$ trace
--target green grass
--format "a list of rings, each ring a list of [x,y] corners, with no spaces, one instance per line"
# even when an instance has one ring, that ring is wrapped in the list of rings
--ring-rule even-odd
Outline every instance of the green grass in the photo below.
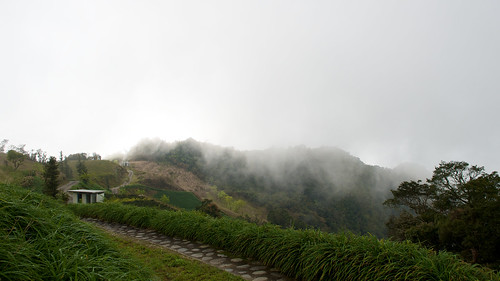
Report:
[[[43,181],[42,176],[43,170],[43,166],[42,164],[25,159],[21,166],[20,165],[16,171],[11,162],[7,161],[7,157],[6,153],[0,153],[0,183],[8,184],[21,185],[25,186],[27,188],[37,191],[41,191],[43,188]]]
[[[130,255],[140,260],[154,270],[155,274],[162,280],[185,281],[201,281],[210,280],[239,281],[243,279],[216,268],[197,261],[184,258],[177,254],[166,249],[142,242],[138,242],[132,239],[116,236],[113,239],[119,243],[119,247]]]
[[[61,204],[50,198],[15,186],[0,184],[0,280],[150,280],[154,274],[139,261],[125,256],[117,249],[115,244],[106,239],[100,232],[79,220]]]
[[[160,199],[165,194],[170,200],[169,204],[187,210],[194,210],[201,205],[201,202],[193,193],[184,191],[178,191],[166,190],[158,188],[151,187],[143,185],[136,184],[134,185],[129,185],[122,188],[127,193],[133,193],[139,190],[144,191],[146,195],[152,197],[156,199]]]
[[[92,217],[114,222],[129,224],[138,227],[154,229],[164,234],[202,242],[224,249],[235,254],[259,260],[270,266],[278,268],[284,273],[300,280],[500,280],[498,273],[462,262],[456,255],[445,252],[436,253],[409,242],[402,243],[378,239],[372,236],[360,236],[349,233],[330,234],[314,230],[303,230],[285,229],[272,225],[258,225],[239,220],[228,218],[215,219],[196,212],[179,211],[175,212],[124,205],[117,203],[104,203],[89,205],[74,205],[68,206],[78,215]]]
[[[118,164],[111,161],[105,160],[85,160],[83,162],[87,168],[89,173],[91,182],[103,188],[110,188],[118,186],[122,184],[126,179],[128,175],[127,170]],[[78,161],[76,160],[69,160],[69,166],[71,167],[74,180],[78,180],[78,173],[76,168]]]

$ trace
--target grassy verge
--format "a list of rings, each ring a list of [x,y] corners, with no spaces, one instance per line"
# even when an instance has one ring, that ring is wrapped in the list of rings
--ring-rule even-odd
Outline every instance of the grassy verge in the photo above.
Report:
[[[116,203],[104,203],[89,205],[73,205],[69,207],[77,214],[156,230],[167,235],[204,242],[231,252],[261,261],[268,265],[278,268],[287,275],[302,280],[500,280],[499,275],[490,270],[468,264],[448,252],[436,253],[412,243],[403,243],[381,240],[371,236],[359,236],[351,234],[329,234],[313,230],[282,229],[273,225],[265,225],[261,226],[243,221],[227,218],[215,219],[196,212],[175,212],[124,205]]]
[[[118,250],[112,242],[90,226],[82,222],[59,203],[48,197],[14,186],[0,184],[0,280],[152,280],[153,273],[136,260],[125,256]]]
[[[233,281],[241,281],[243,279],[216,268],[194,260],[187,259],[175,253],[163,248],[152,245],[151,244],[120,236],[111,236],[113,240],[117,242],[120,248],[135,258],[139,259],[150,267],[161,280],[186,281],[224,280]]]

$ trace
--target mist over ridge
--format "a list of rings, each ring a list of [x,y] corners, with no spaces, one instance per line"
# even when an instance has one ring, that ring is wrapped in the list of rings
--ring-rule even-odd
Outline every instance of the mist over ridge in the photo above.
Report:
[[[153,161],[179,167],[188,170],[209,184],[237,198],[241,198],[252,204],[265,207],[268,211],[268,220],[281,226],[314,227],[329,231],[337,231],[345,229],[359,233],[370,233],[383,237],[385,233],[385,222],[392,211],[382,206],[382,202],[388,198],[391,189],[396,189],[400,182],[407,180],[426,180],[422,176],[428,173],[423,169],[409,163],[393,169],[367,165],[358,158],[339,148],[331,147],[309,148],[303,145],[289,148],[271,148],[263,150],[239,151],[233,148],[218,146],[190,139],[169,143],[159,139],[145,139],[130,149],[126,157],[130,161],[138,160]]]
[[[406,180],[410,179],[415,180],[419,179],[423,180],[427,177],[431,176],[431,172],[424,167],[418,164],[406,162],[400,164],[393,168],[382,167],[377,165],[372,165],[366,164],[359,158],[340,148],[333,146],[324,146],[316,148],[312,148],[302,145],[287,147],[271,147],[266,149],[244,150],[238,150],[231,147],[226,147],[198,141],[192,138],[181,141],[167,142],[158,138],[149,139],[145,138],[128,150],[127,154],[111,156],[109,157],[122,158],[128,160],[139,160],[156,161],[160,159],[162,155],[166,154],[181,145],[185,145],[198,151],[203,157],[203,161],[210,165],[215,161],[224,157],[237,159],[237,161],[243,161],[251,172],[264,172],[265,170],[279,174],[284,172],[288,169],[305,168],[317,165],[323,166],[323,170],[342,170],[342,172],[354,172],[356,167],[370,167],[377,170],[390,171],[402,177]],[[350,170],[341,164],[351,164]]]

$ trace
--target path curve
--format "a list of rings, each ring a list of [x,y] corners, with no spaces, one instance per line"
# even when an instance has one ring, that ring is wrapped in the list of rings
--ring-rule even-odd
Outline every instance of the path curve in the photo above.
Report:
[[[115,187],[111,188],[111,190],[113,194],[118,194],[120,188],[130,184],[132,180],[133,175],[133,171],[129,169],[130,170],[127,170],[129,174],[128,175],[128,179],[122,185]]]
[[[237,257],[231,257],[222,250],[215,249],[208,245],[200,242],[194,242],[187,240],[174,237],[170,237],[149,229],[142,229],[126,225],[106,222],[100,220],[89,218],[82,218],[82,220],[92,223],[105,230],[121,235],[141,240],[169,249],[189,258],[194,259],[206,264],[213,266],[237,276],[239,276],[246,280],[259,281],[292,281],[294,280],[280,273],[279,270],[270,268],[259,262]]]

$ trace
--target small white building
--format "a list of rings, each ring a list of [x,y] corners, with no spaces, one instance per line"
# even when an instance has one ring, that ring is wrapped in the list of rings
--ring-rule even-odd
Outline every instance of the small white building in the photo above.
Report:
[[[103,202],[104,198],[104,195],[105,191],[103,190],[87,190],[82,189],[78,190],[68,190],[72,198],[72,200],[70,200],[70,203],[79,203],[86,204]]]

